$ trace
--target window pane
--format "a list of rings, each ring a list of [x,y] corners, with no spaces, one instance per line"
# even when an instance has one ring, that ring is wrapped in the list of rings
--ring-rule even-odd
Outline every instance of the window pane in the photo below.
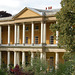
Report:
[[[39,26],[35,26],[35,29],[38,30],[39,28]]]
[[[38,36],[35,36],[35,44],[38,44]]]
[[[28,44],[28,37],[26,37],[26,44]]]
[[[54,44],[54,36],[50,36],[50,44]]]
[[[27,26],[25,30],[28,30],[28,28]]]

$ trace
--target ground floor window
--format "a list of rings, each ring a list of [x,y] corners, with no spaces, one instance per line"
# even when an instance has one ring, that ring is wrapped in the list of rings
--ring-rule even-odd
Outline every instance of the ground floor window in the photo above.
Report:
[[[54,57],[50,57],[50,68],[49,66],[50,70],[51,72],[54,68]]]
[[[29,64],[28,61],[28,56],[25,56],[26,66]]]
[[[50,57],[50,66],[53,66],[54,61],[54,57]]]

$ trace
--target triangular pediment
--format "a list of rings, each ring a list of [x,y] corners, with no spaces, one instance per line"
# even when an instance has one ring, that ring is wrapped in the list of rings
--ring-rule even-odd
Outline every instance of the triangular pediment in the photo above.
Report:
[[[24,9],[15,16],[13,17],[16,18],[27,18],[30,17],[28,18],[32,17],[36,17],[41,15],[37,13],[32,10],[31,10],[27,8]]]

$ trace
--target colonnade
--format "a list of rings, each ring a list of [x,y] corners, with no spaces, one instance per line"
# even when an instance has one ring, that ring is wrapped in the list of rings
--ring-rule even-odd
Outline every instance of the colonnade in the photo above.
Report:
[[[15,68],[16,64],[21,65],[19,64],[20,62],[20,58],[19,58],[20,56],[19,52],[15,51],[14,52],[14,66]],[[55,52],[55,66],[56,70],[58,67],[59,57],[59,53],[57,52]],[[10,51],[7,51],[7,67],[9,70],[10,58],[11,60],[10,55]],[[25,67],[25,61],[26,63],[25,56],[26,54],[23,50],[22,55],[22,66]],[[46,60],[46,52],[42,53],[41,51],[40,53],[40,59],[43,60],[43,59]],[[34,53],[35,52],[31,52],[31,66],[33,66]],[[1,58],[2,54],[0,50],[0,67],[1,69],[1,65],[2,63],[1,64],[2,56]]]
[[[18,24],[14,24],[14,42],[15,46],[17,44],[19,44],[19,40],[20,32],[20,28]],[[41,44],[46,44],[46,23],[43,23],[41,20]],[[31,22],[31,44],[34,45],[34,22]],[[23,39],[22,44],[25,45],[25,28],[26,24],[25,23],[21,23],[23,24],[23,30],[22,35],[23,33]],[[8,45],[10,45],[10,26],[12,25],[8,25]],[[1,32],[2,30],[2,26],[0,26],[0,46],[2,44],[1,39],[2,41],[2,36]],[[56,31],[56,44],[58,44],[58,31]]]

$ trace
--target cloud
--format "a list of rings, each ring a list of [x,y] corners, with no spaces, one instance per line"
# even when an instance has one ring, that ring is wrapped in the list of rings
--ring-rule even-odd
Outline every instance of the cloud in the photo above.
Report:
[[[41,9],[45,9],[45,7],[52,6],[53,10],[54,9],[62,7],[60,5],[60,1],[62,0],[1,0],[0,3],[0,10],[4,10],[12,14],[16,14],[17,13],[25,7],[29,7]]]

